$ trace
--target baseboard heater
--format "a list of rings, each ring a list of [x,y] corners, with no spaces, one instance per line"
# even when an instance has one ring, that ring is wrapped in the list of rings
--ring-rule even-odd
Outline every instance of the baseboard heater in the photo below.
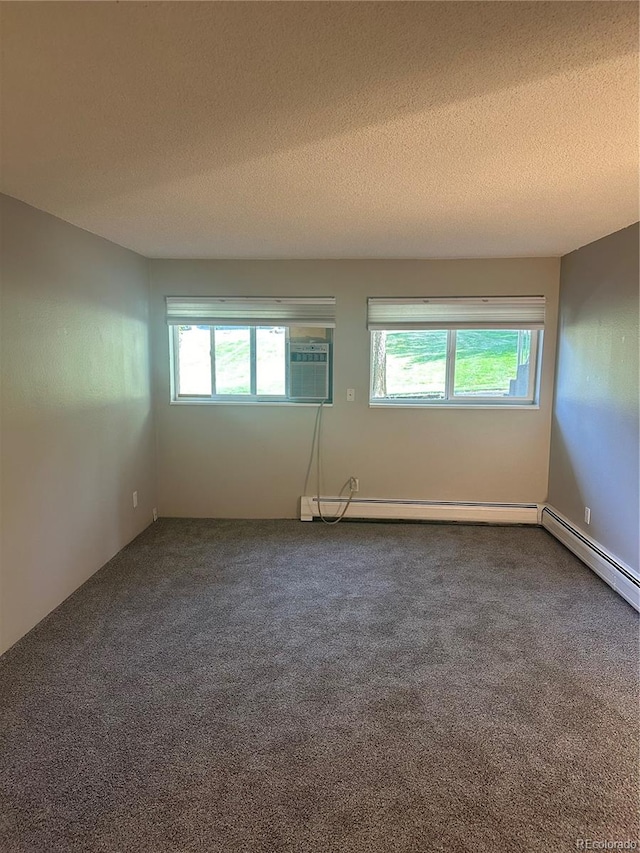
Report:
[[[353,498],[345,514],[345,518],[392,520],[404,521],[411,520],[457,522],[483,522],[491,524],[539,524],[539,509],[538,504],[453,502],[414,500],[392,500],[361,498]],[[317,496],[302,496],[300,506],[300,520],[311,521],[320,515]],[[337,516],[345,506],[345,499],[336,497],[321,497],[322,515],[326,517]]]
[[[546,505],[541,512],[541,524],[547,530],[607,583],[636,610],[640,612],[640,579],[632,569],[616,558],[597,542],[573,526],[569,520],[552,507]]]

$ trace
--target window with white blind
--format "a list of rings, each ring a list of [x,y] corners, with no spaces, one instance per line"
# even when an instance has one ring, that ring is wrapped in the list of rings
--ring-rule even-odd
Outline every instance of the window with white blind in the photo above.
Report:
[[[336,302],[334,297],[192,297],[166,297],[166,317],[170,332],[172,398],[173,402],[304,403],[332,402],[332,349]]]
[[[368,300],[368,325],[371,335],[371,368],[370,401],[372,405],[534,406],[538,400],[539,371],[545,316],[545,298],[541,296],[526,297],[446,298],[372,298]]]

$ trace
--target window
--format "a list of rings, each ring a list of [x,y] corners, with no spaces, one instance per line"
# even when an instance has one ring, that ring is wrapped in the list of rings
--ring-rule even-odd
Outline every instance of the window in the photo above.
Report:
[[[167,297],[167,320],[170,331],[172,374],[172,401],[177,402],[284,402],[296,403],[331,401],[332,331],[335,324],[335,298],[265,298],[211,297],[189,298]]]
[[[542,343],[545,308],[544,297],[496,298],[370,299],[368,305],[368,324],[371,334],[371,378],[370,401],[373,405],[407,404],[412,405],[488,405],[531,406],[537,402],[538,366]]]

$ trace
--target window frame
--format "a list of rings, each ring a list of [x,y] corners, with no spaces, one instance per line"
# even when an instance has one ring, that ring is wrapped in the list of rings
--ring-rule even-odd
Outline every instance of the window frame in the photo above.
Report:
[[[374,397],[373,335],[383,331],[396,333],[411,330],[391,329],[370,329],[369,334],[369,407],[394,408],[404,407],[413,408],[488,408],[503,409],[507,408],[528,410],[539,409],[541,370],[544,331],[540,329],[522,329],[514,328],[507,331],[531,331],[531,340],[529,362],[528,392],[526,397],[459,394],[455,394],[455,375],[457,332],[466,329],[449,328],[438,330],[447,332],[444,397],[429,399],[414,396]],[[489,324],[485,327],[478,326],[473,330],[482,331],[490,331],[496,329]],[[431,331],[427,327],[423,331]]]
[[[283,328],[285,332],[285,389],[289,389],[289,363],[290,325],[264,325],[260,323],[247,323],[236,327],[249,330],[250,350],[249,354],[250,368],[250,394],[216,394],[215,351],[215,332],[217,327],[224,327],[224,323],[210,323],[194,322],[190,325],[205,326],[209,328],[210,346],[211,394],[179,394],[179,328],[186,323],[169,324],[170,390],[170,403],[179,405],[184,404],[275,404],[281,406],[319,406],[318,402],[293,398],[286,393],[282,395],[266,395],[257,393],[257,329]],[[329,345],[328,356],[328,395],[323,405],[331,406],[333,402],[333,328],[327,327],[329,334],[327,341]]]

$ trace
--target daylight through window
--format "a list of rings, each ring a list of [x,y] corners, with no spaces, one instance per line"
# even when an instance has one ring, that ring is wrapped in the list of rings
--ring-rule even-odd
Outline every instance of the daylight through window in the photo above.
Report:
[[[544,297],[521,297],[517,298],[455,299],[370,299],[368,316],[371,335],[371,378],[370,401],[375,405],[411,404],[474,405],[478,404],[527,406],[537,403],[538,366],[544,323]]]
[[[256,298],[218,297],[190,299],[167,297],[167,320],[170,330],[172,373],[172,397],[173,401],[224,402],[311,402],[332,401],[332,334],[335,323],[335,298]]]

